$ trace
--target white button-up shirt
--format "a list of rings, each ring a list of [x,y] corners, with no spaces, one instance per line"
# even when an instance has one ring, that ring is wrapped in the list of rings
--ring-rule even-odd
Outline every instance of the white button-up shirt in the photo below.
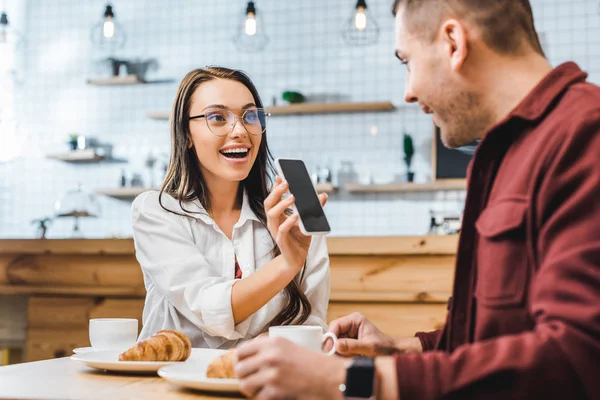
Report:
[[[273,259],[272,252],[274,244],[268,231],[252,211],[244,194],[240,218],[233,228],[232,241],[225,235],[204,209],[198,200],[191,202],[183,202],[183,208],[179,206],[179,201],[167,194],[163,194],[161,203],[168,209],[184,215],[177,215],[163,209],[159,203],[159,191],[144,192],[135,199],[132,205],[133,233],[137,259],[141,266],[147,293],[143,314],[143,327],[139,339],[143,340],[162,329],[180,330],[190,337],[193,347],[224,348],[234,347],[239,341],[250,339],[268,330],[268,324],[285,306],[287,296],[284,289],[253,315],[238,324],[234,323],[231,301],[232,286],[235,282],[235,258],[245,278]],[[325,236],[314,236],[308,254],[304,275],[301,286],[312,306],[312,312],[305,324],[319,325],[325,328],[330,285],[329,260]]]

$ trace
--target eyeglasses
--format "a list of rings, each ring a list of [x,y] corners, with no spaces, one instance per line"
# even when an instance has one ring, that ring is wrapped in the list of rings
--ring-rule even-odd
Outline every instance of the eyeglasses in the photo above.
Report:
[[[254,135],[261,135],[265,132],[267,119],[271,114],[264,109],[260,108],[256,108],[246,109],[240,118],[230,110],[225,108],[206,108],[203,114],[189,117],[190,120],[204,118],[209,129],[215,136],[226,136],[232,133],[238,118],[248,133]]]

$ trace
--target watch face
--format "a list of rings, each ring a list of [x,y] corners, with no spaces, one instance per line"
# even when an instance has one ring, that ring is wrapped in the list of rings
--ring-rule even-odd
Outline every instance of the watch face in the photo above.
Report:
[[[372,358],[364,357],[356,357],[347,370],[347,374],[345,386],[344,396],[348,398],[370,398],[373,394],[374,379],[375,373],[374,361]]]

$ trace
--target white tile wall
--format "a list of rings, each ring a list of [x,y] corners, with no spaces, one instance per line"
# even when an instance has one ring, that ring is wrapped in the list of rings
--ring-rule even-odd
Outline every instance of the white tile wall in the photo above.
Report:
[[[129,173],[139,172],[147,179],[144,160],[150,151],[168,153],[169,135],[167,122],[146,119],[145,112],[169,109],[179,80],[191,69],[210,64],[217,64],[246,70],[256,83],[267,105],[273,97],[290,88],[307,93],[339,93],[354,101],[390,100],[400,106],[403,101],[404,72],[393,56],[393,19],[390,13],[391,0],[372,0],[367,4],[382,28],[379,43],[369,48],[349,48],[340,40],[340,30],[354,4],[354,0],[302,1],[258,0],[256,4],[264,14],[270,45],[262,54],[238,54],[230,41],[245,5],[243,0],[179,0],[170,3],[160,0],[112,0],[117,18],[127,30],[128,42],[118,55],[123,57],[157,58],[161,68],[151,76],[175,78],[176,83],[125,87],[101,87],[85,85],[86,79],[99,72],[94,62],[103,56],[92,49],[88,39],[90,28],[102,17],[105,1],[53,0],[11,0],[25,4],[23,29],[27,39],[24,61],[23,81],[15,86],[15,113],[19,136],[26,144],[18,158],[0,165],[0,237],[33,237],[35,230],[31,219],[52,215],[54,202],[67,190],[83,181],[87,190],[114,187],[123,168]],[[430,119],[409,105],[393,113],[286,117],[273,118],[268,138],[275,156],[301,157],[311,166],[327,161],[336,168],[342,160],[352,160],[365,180],[371,172],[376,182],[384,182],[403,172],[401,133],[406,130],[414,135],[418,151],[414,162],[418,181],[430,180],[430,143],[432,132]],[[427,233],[430,210],[460,210],[464,201],[464,192],[415,194],[333,195],[327,209],[334,235],[398,235]],[[544,33],[546,50],[553,65],[573,59],[589,72],[591,81],[600,82],[600,21],[596,0],[533,0],[536,23],[539,31]],[[64,151],[69,132],[80,132],[114,145],[114,155],[129,162],[73,165],[44,159],[45,153]],[[83,222],[82,229],[86,237],[127,237],[131,236],[129,203],[101,196],[102,218]],[[69,237],[72,221],[55,220],[49,230],[49,237]],[[377,126],[379,134],[375,138],[369,134],[371,126]]]

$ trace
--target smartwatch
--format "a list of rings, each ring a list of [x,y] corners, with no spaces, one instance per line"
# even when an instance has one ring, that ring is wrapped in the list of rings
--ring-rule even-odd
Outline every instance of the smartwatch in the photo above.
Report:
[[[340,385],[340,391],[342,392],[345,399],[367,399],[374,398],[375,392],[375,364],[373,358],[360,356],[353,359],[346,369],[346,377],[345,384]]]

